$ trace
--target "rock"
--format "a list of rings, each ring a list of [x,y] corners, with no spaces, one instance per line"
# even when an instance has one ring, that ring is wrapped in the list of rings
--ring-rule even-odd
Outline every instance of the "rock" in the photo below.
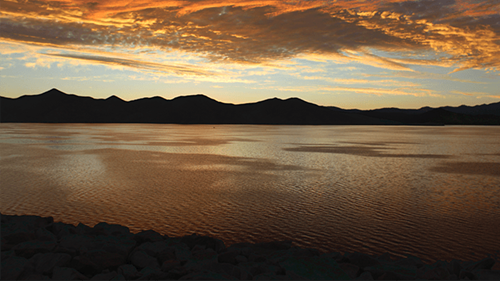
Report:
[[[49,231],[45,228],[40,228],[35,231],[36,238],[37,240],[42,241],[50,241],[57,242],[57,238],[53,233]]]
[[[7,251],[2,248],[3,251],[1,253],[1,257],[0,261],[4,261],[10,257],[13,256],[15,256],[15,254],[13,250],[9,250]]]
[[[495,260],[491,258],[486,258],[480,261],[476,262],[475,262],[466,267],[463,268],[468,271],[473,271],[479,269],[486,269],[490,270],[495,263]]]
[[[288,241],[275,241],[269,242],[257,243],[255,244],[255,248],[258,248],[267,250],[271,251],[282,250],[289,250],[292,246],[292,241],[286,240]]]
[[[27,259],[23,257],[12,256],[6,260],[2,260],[1,265],[1,276],[2,280],[16,280],[23,272],[28,265],[29,263],[28,259]]]
[[[355,252],[356,253],[347,254],[345,255],[349,263],[356,265],[363,269],[363,268],[371,266],[376,266],[381,265],[381,262],[374,258],[366,254]]]
[[[314,257],[306,258],[308,257],[292,257],[280,263],[280,265],[285,271],[288,276],[290,271],[297,275],[310,279],[327,279],[332,280],[345,279],[349,279],[349,277],[340,267],[337,262],[333,260],[328,258]]]
[[[241,275],[241,269],[229,263],[219,263],[215,262],[205,268],[209,271],[217,273],[223,273],[229,275],[233,277],[233,279],[240,279]]]
[[[24,273],[16,280],[52,280],[47,276],[39,273],[35,273],[25,274]]]
[[[446,267],[447,271],[451,274],[459,275],[462,268],[459,261],[455,259],[453,259]]]
[[[218,262],[221,263],[227,263],[235,265],[237,264],[236,257],[240,255],[239,254],[237,251],[233,251],[227,252],[227,251],[218,255]]]
[[[194,252],[190,258],[189,258],[184,266],[188,271],[200,271],[202,270],[213,263],[218,261],[217,257],[217,253],[216,251],[210,248],[209,249],[196,252]]]
[[[175,268],[176,267],[181,265],[181,262],[176,260],[175,260],[171,259],[173,260],[166,260],[162,263],[161,268],[162,271],[167,272]]]
[[[419,268],[425,265],[421,260],[417,258],[412,256],[408,256],[408,258],[405,258],[394,261],[391,263],[397,266],[404,266],[402,267],[409,266],[415,266],[418,268]]]
[[[153,242],[155,243],[150,242],[146,242],[138,246],[134,249],[134,253],[136,251],[142,251],[153,257],[158,257],[159,253],[162,252],[166,250],[171,253],[172,249],[172,248],[168,246],[168,244],[163,241],[158,241],[160,242]]]
[[[291,248],[288,250],[288,254],[291,256],[300,257],[311,257],[318,256],[322,253],[320,251],[316,249],[306,248],[305,249],[294,247],[295,248]]]
[[[106,236],[100,235],[95,238],[93,243],[89,247],[93,249],[101,249],[111,253],[117,253],[124,256],[128,256],[136,245],[136,241],[132,239],[127,238],[127,236]]]
[[[147,231],[142,231],[134,235],[133,238],[138,244],[139,245],[146,242],[156,242],[163,241],[164,239],[164,237],[162,235],[155,231],[151,230],[145,230]]]
[[[159,264],[157,259],[147,254],[146,252],[142,251],[136,251],[132,254],[131,259],[131,263],[135,266],[140,269],[142,269],[146,267],[159,267]]]
[[[183,266],[178,266],[168,272],[167,274],[167,278],[165,279],[178,279],[182,277],[183,276],[187,275],[188,273],[187,269]]]
[[[48,230],[54,234],[59,240],[62,237],[73,234],[82,234],[80,229],[79,229],[73,225],[60,222],[56,222],[46,228]]]
[[[149,267],[145,267],[139,272],[140,278],[139,276],[138,280],[144,280],[157,279],[153,277],[156,277],[162,275],[162,273],[160,269],[156,267],[151,267],[147,266]]]
[[[353,264],[347,263],[340,263],[338,264],[343,271],[349,275],[351,279],[356,279],[354,278],[358,277],[361,272],[361,269],[357,266]]]
[[[500,270],[492,270],[482,269],[478,269],[476,274],[474,275],[480,280],[500,280]]]
[[[187,261],[191,256],[192,255],[191,252],[186,244],[182,243],[177,243],[173,244],[170,244],[170,247],[174,248],[176,259],[180,261]]]
[[[110,280],[126,280],[124,276],[121,274],[116,275],[113,279]]]
[[[129,280],[134,279],[139,277],[139,274],[135,266],[134,266],[130,264],[125,264],[118,267],[117,273],[122,275],[125,279]]]
[[[55,267],[53,271],[52,280],[87,280],[90,279],[73,268],[63,267]]]
[[[237,263],[241,263],[249,261],[248,260],[245,256],[239,255],[238,254],[235,258]]]
[[[164,263],[166,261],[170,260],[174,260],[176,259],[176,255],[175,248],[169,246],[164,249],[157,254],[157,258],[159,259],[160,263]]]
[[[29,259],[33,256],[38,253],[46,253],[51,251],[55,248],[57,243],[54,241],[44,241],[33,240],[29,241],[23,242],[15,246],[13,249],[16,255],[19,256],[24,257]]]
[[[82,254],[89,251],[94,248],[95,248],[95,244],[93,238],[87,235],[81,234],[69,234],[71,235],[63,236],[60,240],[59,245],[62,247],[75,250],[79,252],[78,253]]]
[[[235,279],[233,277],[226,274],[221,273],[207,272],[193,272],[182,277],[178,280],[231,280]]]
[[[133,237],[133,234],[130,233],[130,229],[128,227],[119,225],[117,224],[110,224],[103,222],[101,222],[94,226],[92,231],[90,232],[97,232],[102,235],[110,236],[123,237],[123,236],[128,237]]]
[[[397,274],[398,278],[395,279],[408,280],[415,279],[417,275],[417,266],[404,266],[392,265],[389,263],[387,264],[382,264],[375,266],[369,266],[364,268],[364,271],[370,272],[374,279],[378,279],[385,273],[392,273]],[[388,276],[397,276],[392,274],[391,274]]]
[[[354,279],[357,280],[374,280],[374,279],[371,273],[369,272],[365,272],[361,273],[357,278]]]
[[[36,236],[35,233],[23,232],[19,231],[3,236],[2,239],[4,243],[12,245],[17,245],[24,242],[29,241],[35,240]],[[2,250],[4,249],[2,246]]]
[[[69,263],[72,257],[68,254],[56,253],[46,253],[44,254],[37,254],[33,256],[30,260],[30,262],[34,263],[34,268],[36,273],[47,274],[52,274],[52,272],[55,267],[66,267]]]
[[[337,252],[329,252],[331,253],[326,253],[320,254],[320,256],[318,257],[325,258],[329,258],[334,260],[338,263],[340,263],[343,258],[343,255],[341,253]]]
[[[259,262],[265,263],[267,260],[267,258],[265,254],[263,254],[251,253],[249,257],[248,258],[249,261],[260,263]]]
[[[462,269],[459,274],[459,279],[478,280],[476,279],[478,279],[472,272],[468,271]]]
[[[90,275],[92,276],[99,273],[105,269],[113,269],[125,263],[127,258],[119,254],[115,253],[111,253],[101,250],[93,250],[81,255],[73,258],[70,263],[71,267],[81,272],[86,275]]]
[[[268,272],[264,273],[262,273],[254,277],[253,276],[253,280],[289,280],[289,276],[283,275],[278,275],[274,273]],[[299,278],[298,280],[300,280]]]
[[[115,271],[111,271],[113,272],[103,273],[101,273],[96,275],[89,280],[111,280],[117,276],[119,274]]]
[[[92,233],[93,229],[85,224],[80,223],[76,226],[77,232],[78,233],[80,234],[93,235]]]
[[[196,245],[200,245],[212,249],[218,253],[219,253],[223,252],[226,248],[223,241],[218,239],[206,236],[199,236],[195,234],[189,236],[185,236],[181,238],[181,242],[185,244],[191,249]]]

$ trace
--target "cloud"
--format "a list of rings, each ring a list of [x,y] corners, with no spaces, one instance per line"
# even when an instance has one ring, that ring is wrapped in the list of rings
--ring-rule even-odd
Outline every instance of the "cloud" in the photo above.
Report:
[[[198,67],[186,65],[168,65],[159,63],[142,61],[112,57],[107,57],[94,55],[78,54],[57,54],[45,53],[44,55],[55,57],[58,57],[70,59],[75,59],[97,63],[115,66],[121,66],[155,71],[164,72],[169,72],[174,73],[178,75],[200,75],[205,76],[212,75],[216,75],[215,73],[204,70]]]
[[[397,0],[389,1],[360,1],[340,0],[336,1],[228,0],[139,0],[135,1],[115,0],[104,1],[86,0],[35,0],[13,1],[0,0],[0,38],[4,40],[72,50],[83,47],[99,48],[119,53],[128,53],[138,48],[153,48],[163,52],[180,51],[194,54],[211,62],[230,62],[244,64],[269,64],[275,61],[307,56],[312,60],[330,59],[348,62],[356,62],[380,68],[412,72],[412,65],[435,65],[455,68],[452,72],[473,68],[496,70],[500,68],[500,21],[498,1],[469,1],[456,0],[432,1],[428,0],[410,1]],[[431,51],[442,54],[432,59],[419,57],[415,54],[423,51]],[[166,69],[146,62],[140,67]],[[376,50],[389,52],[398,56],[381,56]],[[123,65],[138,67],[140,63],[121,61]],[[110,61],[106,59],[93,61],[109,65]],[[168,68],[168,71],[185,71]],[[120,64],[117,60],[111,64]]]
[[[411,96],[422,97],[427,96],[440,97],[440,95],[436,94],[432,90],[419,88],[400,88],[394,89],[372,88],[359,88],[343,87],[339,87],[325,86],[318,89],[325,91],[342,92],[351,92],[365,94],[375,95],[379,96],[386,95],[394,95]]]

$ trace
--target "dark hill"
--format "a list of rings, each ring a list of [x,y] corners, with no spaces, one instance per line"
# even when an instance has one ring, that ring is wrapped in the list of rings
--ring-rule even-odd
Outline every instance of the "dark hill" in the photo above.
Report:
[[[182,96],[169,100],[159,97],[144,98],[127,102],[114,95],[104,100],[65,94],[55,88],[39,95],[24,96],[15,99],[0,97],[0,122],[55,123],[166,123],[189,124],[297,124],[305,125],[324,124],[383,124],[384,122],[375,118],[346,112],[335,112],[329,109],[295,98],[284,100],[275,98],[255,103],[237,105],[222,103],[203,95]]]
[[[238,105],[222,103],[203,95],[182,96],[169,100],[157,96],[139,99],[127,102],[116,96],[111,96],[106,99],[98,99],[67,94],[56,89],[52,89],[39,95],[26,95],[15,99],[0,97],[0,122],[52,123],[165,123],[188,124],[277,124],[300,125],[344,125],[411,124],[493,124],[500,125],[500,115],[472,115],[453,112],[443,108],[438,109],[424,108],[417,110],[408,110],[392,108],[365,111],[359,110],[344,110],[339,108],[319,106],[297,98],[282,99],[274,98],[252,103]],[[482,105],[483,110],[490,105]]]

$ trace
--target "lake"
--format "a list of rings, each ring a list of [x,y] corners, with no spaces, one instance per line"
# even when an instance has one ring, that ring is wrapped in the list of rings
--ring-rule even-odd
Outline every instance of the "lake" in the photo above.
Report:
[[[0,128],[0,210],[3,214],[50,216],[56,221],[93,226],[101,221],[128,226],[133,233],[150,229],[171,237],[194,233],[220,238],[227,246],[241,242],[264,242],[274,240],[293,240],[295,246],[318,249],[322,252],[360,252],[379,255],[386,252],[402,257],[413,255],[429,262],[454,259],[477,260],[500,251],[500,126],[305,126],[125,124],[27,124],[1,123]]]

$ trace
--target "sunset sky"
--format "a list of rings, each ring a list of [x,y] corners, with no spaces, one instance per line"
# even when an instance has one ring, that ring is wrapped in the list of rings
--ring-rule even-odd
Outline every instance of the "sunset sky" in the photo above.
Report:
[[[223,102],[239,104],[275,97],[283,98],[296,97],[321,105],[365,109],[388,107],[412,108],[485,104],[500,101],[500,1],[451,0],[391,1],[368,0],[304,1],[270,0],[111,0],[107,1],[87,0],[0,0],[0,96],[17,97],[27,94],[38,94],[53,88],[76,95],[106,98],[114,94],[127,101],[143,97],[160,96],[169,99],[182,95],[203,94]]]

